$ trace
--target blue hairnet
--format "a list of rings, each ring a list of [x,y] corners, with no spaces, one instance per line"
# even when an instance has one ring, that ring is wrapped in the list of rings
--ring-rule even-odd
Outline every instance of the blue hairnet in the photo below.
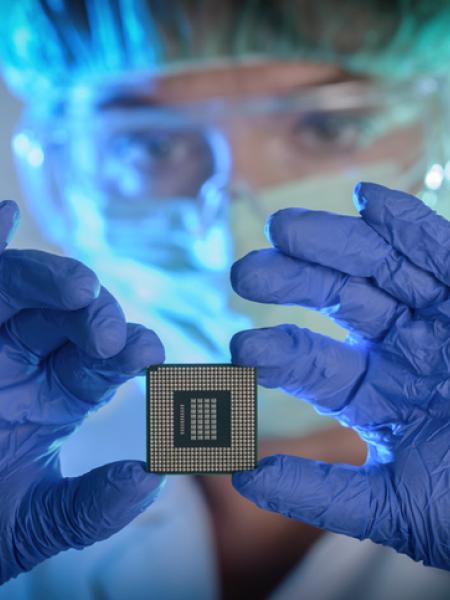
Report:
[[[450,7],[445,0],[374,0],[362,3],[355,0],[342,0],[337,11],[333,0],[229,0],[225,2],[190,0],[21,0],[10,4],[3,15],[0,26],[0,54],[6,79],[14,92],[26,98],[64,90],[79,83],[99,82],[125,74],[166,70],[170,68],[201,64],[206,61],[237,61],[266,57],[289,59],[305,58],[325,62],[332,62],[354,71],[393,77],[403,77],[421,73],[444,72],[450,59]]]

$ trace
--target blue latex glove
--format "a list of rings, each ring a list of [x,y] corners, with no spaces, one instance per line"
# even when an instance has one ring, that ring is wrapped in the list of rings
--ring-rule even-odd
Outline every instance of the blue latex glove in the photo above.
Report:
[[[117,532],[146,508],[156,498],[162,478],[146,472],[144,463],[136,461],[121,461],[98,468],[80,477],[63,478],[59,466],[60,442],[78,427],[86,415],[110,399],[119,385],[142,371],[147,365],[161,362],[165,356],[162,345],[154,333],[141,326],[126,323],[122,311],[115,300],[99,283],[94,273],[77,261],[33,250],[5,250],[0,257],[0,530],[0,582],[4,582],[56,553],[69,548],[82,548]],[[0,251],[4,249],[18,218],[18,210],[14,202],[2,202],[0,206]]]
[[[231,278],[235,290],[244,297],[259,302],[302,305],[323,310],[352,332],[345,344],[292,325],[240,332],[231,341],[233,363],[258,366],[259,382],[265,387],[278,387],[313,404],[319,412],[333,415],[339,422],[356,430],[368,444],[368,460],[362,468],[316,462],[297,457],[280,455],[264,458],[254,471],[235,474],[232,481],[239,492],[259,506],[318,527],[387,545],[429,565],[450,569],[450,322],[449,297],[450,275],[450,224],[409,194],[366,183],[355,188],[355,201],[362,218],[289,208],[275,213],[268,222],[268,233],[274,248],[252,252],[234,265]]]

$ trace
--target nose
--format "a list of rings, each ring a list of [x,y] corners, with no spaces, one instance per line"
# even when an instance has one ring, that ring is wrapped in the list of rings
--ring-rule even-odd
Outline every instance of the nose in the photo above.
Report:
[[[228,123],[226,135],[230,146],[232,161],[232,168],[231,173],[233,182],[242,185],[242,181],[254,185],[264,185],[267,180],[267,174],[264,173],[264,142],[262,132],[251,123],[246,122],[245,118],[236,118]]]
[[[284,129],[272,115],[263,116],[241,115],[231,120],[227,125],[226,135],[229,142],[232,159],[232,180],[240,182],[245,182],[255,190],[259,190],[291,180],[298,176],[302,166],[289,144]]]

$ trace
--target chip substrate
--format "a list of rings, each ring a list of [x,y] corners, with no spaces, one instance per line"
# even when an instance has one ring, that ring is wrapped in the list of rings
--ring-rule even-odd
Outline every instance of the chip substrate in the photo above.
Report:
[[[147,373],[147,462],[149,471],[161,473],[226,473],[256,468],[257,453],[256,400],[257,393],[256,368],[226,364],[165,364],[148,368]]]

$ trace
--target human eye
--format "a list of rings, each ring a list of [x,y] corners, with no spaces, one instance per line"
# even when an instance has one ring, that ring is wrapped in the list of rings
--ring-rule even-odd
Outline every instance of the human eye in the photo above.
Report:
[[[103,177],[108,184],[128,195],[147,193],[165,196],[191,196],[196,194],[204,181],[211,173],[213,158],[207,139],[201,131],[168,129],[142,129],[118,132],[107,140],[104,146],[101,159]]]
[[[294,144],[301,150],[320,153],[331,154],[338,152],[352,152],[358,149],[366,143],[371,130],[371,115],[362,112],[338,111],[311,111],[296,117],[291,126],[290,134]]]
[[[127,164],[136,166],[138,168],[156,172],[162,169],[170,168],[184,161],[190,156],[195,140],[192,135],[180,132],[160,131],[150,131],[143,130],[120,133],[109,141],[108,151],[111,156],[122,161]]]

